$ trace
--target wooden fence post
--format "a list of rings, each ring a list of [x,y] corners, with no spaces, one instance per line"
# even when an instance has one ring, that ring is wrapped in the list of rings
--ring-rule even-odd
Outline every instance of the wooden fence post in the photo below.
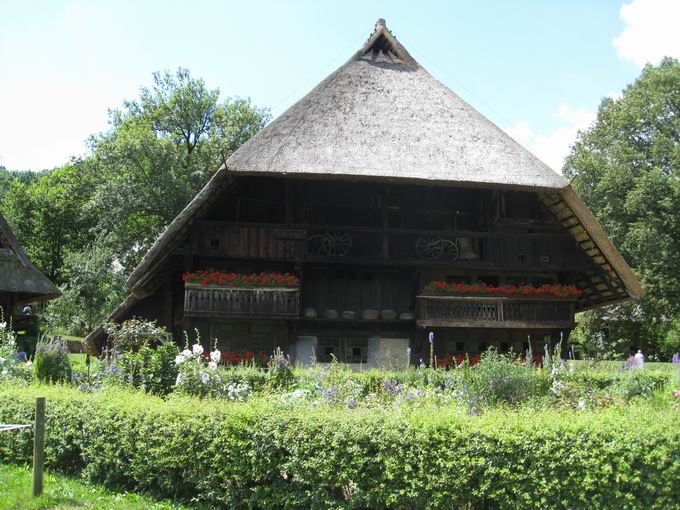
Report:
[[[45,422],[45,397],[37,397],[36,400],[34,434],[33,466],[33,496],[37,497],[41,495],[43,490],[44,448]]]

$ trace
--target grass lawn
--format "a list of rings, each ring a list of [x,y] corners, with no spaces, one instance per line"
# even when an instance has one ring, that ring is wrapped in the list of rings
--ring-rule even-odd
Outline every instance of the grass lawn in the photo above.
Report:
[[[97,486],[87,484],[75,478],[45,472],[44,493],[40,498],[33,498],[31,494],[32,488],[32,469],[14,465],[0,464],[0,508],[9,510],[54,509],[64,510],[77,509],[179,509],[188,507],[174,504],[168,500],[160,501],[132,493],[116,493]]]

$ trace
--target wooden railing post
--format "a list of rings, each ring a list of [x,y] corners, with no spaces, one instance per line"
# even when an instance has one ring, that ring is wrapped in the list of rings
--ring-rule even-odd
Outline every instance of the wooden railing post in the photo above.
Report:
[[[37,497],[41,495],[43,491],[44,448],[45,422],[45,397],[36,397],[36,404],[35,413],[34,436],[33,463],[33,496]]]

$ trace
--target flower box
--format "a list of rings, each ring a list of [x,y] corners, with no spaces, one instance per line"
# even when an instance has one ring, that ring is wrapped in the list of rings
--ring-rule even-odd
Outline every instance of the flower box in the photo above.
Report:
[[[529,285],[508,285],[494,286],[481,283],[476,284],[456,283],[452,283],[441,281],[434,281],[426,285],[423,291],[424,295],[442,295],[504,297],[518,297],[523,298],[530,297],[575,299],[582,293],[575,285],[547,284],[536,287]]]
[[[251,274],[227,273],[220,271],[207,271],[199,270],[197,271],[184,273],[182,279],[188,285],[214,286],[238,288],[292,288],[299,287],[300,279],[289,273],[255,273]]]

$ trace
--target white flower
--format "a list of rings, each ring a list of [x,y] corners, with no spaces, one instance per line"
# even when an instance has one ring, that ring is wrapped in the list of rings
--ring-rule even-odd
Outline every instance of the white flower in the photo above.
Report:
[[[0,329],[5,329],[6,327],[6,322],[0,322]]]
[[[1,357],[0,358],[0,364],[3,364],[5,362],[5,358]]]
[[[178,365],[184,362],[186,358],[185,357],[183,354],[178,354],[175,359],[175,363]]]
[[[32,361],[30,360],[29,359],[26,363],[27,366],[31,366],[32,365]]]
[[[186,358],[188,358],[192,356],[192,352],[190,350],[186,349],[180,353]]]
[[[205,373],[201,373],[200,378],[202,383],[208,383],[210,379],[210,377],[207,373],[203,372]]]
[[[193,353],[196,355],[202,355],[204,351],[203,346],[197,343],[192,346]]]
[[[214,370],[217,368],[217,363],[213,362],[215,361],[210,361],[208,364],[208,368]]]
[[[221,354],[219,350],[215,350],[210,353],[210,358],[212,362],[217,363],[221,360]]]

